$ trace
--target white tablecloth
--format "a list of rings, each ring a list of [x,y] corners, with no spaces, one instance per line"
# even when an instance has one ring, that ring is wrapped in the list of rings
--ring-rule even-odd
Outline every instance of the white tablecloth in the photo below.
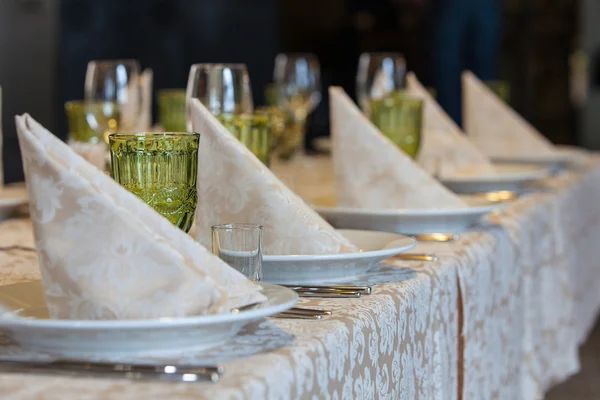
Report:
[[[600,302],[600,202],[600,164],[590,163],[585,168],[546,180],[535,192],[526,196],[452,243],[419,243],[415,252],[434,252],[441,257],[439,263],[397,262],[382,266],[357,282],[376,285],[372,295],[357,299],[302,301],[332,310],[334,314],[321,321],[269,320],[249,326],[239,337],[221,348],[185,357],[182,361],[225,362],[226,374],[218,384],[173,384],[7,374],[0,374],[0,393],[11,399],[49,398],[189,398],[277,399],[300,398],[363,399],[375,398],[470,399],[489,398],[532,399],[542,395],[551,385],[568,377],[578,370],[577,349],[593,325]],[[35,254],[23,251],[0,251],[0,285],[27,281],[39,278]],[[0,225],[0,246],[32,244],[30,223],[25,219],[6,221]],[[320,185],[302,183],[311,174],[307,170],[306,177],[295,181],[299,190],[309,188],[315,198],[327,195]],[[0,348],[0,358],[24,353],[6,341]],[[320,176],[327,176],[319,165]]]

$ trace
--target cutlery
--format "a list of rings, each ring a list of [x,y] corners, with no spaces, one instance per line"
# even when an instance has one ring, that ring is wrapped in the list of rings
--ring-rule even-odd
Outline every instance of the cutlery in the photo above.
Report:
[[[238,313],[242,311],[246,311],[254,308],[260,304],[262,304],[262,302],[255,302],[247,305],[235,308],[233,308],[229,311],[232,313]]]
[[[484,198],[488,201],[493,203],[496,202],[503,202],[517,199],[519,197],[519,193],[514,191],[503,190],[501,191],[494,191],[490,192],[478,193],[476,194]]]
[[[396,259],[399,260],[422,261],[430,261],[435,262],[439,260],[439,259],[436,255],[432,254],[418,253],[414,253],[410,254],[399,254],[390,258],[392,260]]]
[[[306,315],[296,314],[285,312],[281,312],[283,313],[277,314],[272,316],[272,318],[283,319],[295,319],[316,320],[321,320],[323,316],[321,315],[314,314],[310,315]]]
[[[73,360],[39,361],[18,360],[1,360],[0,365],[1,372],[52,374],[67,374],[91,377],[116,378],[135,380],[157,380],[179,382],[217,382],[224,371],[222,366],[159,365],[143,364],[129,364],[98,362],[88,362]]]
[[[418,241],[443,242],[447,242],[456,241],[459,237],[459,235],[450,233],[432,233],[430,234],[421,234],[411,235]]]
[[[297,289],[296,292],[300,297],[309,298],[361,298],[361,292],[357,291],[343,291],[339,290],[333,291],[314,291],[306,290],[302,291]]]
[[[298,292],[348,292],[346,291],[355,292],[359,292],[363,295],[370,295],[372,290],[371,286],[339,286],[341,285],[324,286],[314,285],[316,286],[294,285],[282,285]]]
[[[323,316],[327,316],[332,314],[332,312],[328,310],[318,309],[299,307],[292,307],[292,308],[283,312],[273,316],[275,318],[301,319],[313,319],[320,320]]]
[[[325,316],[333,314],[332,313],[332,312],[328,310],[317,309],[307,308],[294,307],[290,309],[285,311],[285,313],[295,314],[300,315],[321,315]]]

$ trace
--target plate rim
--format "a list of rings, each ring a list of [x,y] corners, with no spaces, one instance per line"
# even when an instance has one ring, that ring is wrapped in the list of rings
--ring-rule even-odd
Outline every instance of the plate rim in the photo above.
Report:
[[[322,254],[308,255],[263,255],[263,262],[275,263],[276,262],[301,262],[314,261],[314,262],[339,260],[355,261],[360,259],[371,258],[390,257],[412,249],[416,246],[417,242],[414,238],[404,234],[365,229],[336,229],[337,232],[347,230],[359,231],[382,234],[391,234],[399,236],[394,241],[404,240],[407,244],[397,247],[368,251],[361,251],[349,253]]]
[[[551,173],[545,166],[530,164],[529,165],[536,168],[528,173],[523,172],[519,173],[515,172],[511,173],[503,173],[495,175],[459,175],[441,176],[439,179],[442,184],[489,184],[512,183],[524,183],[548,177]]]
[[[0,197],[0,207],[14,207],[22,205],[27,204],[28,200],[24,197],[21,198],[17,197],[10,197],[4,198]]]
[[[322,212],[355,214],[359,213],[364,215],[375,216],[402,217],[421,217],[468,216],[472,216],[486,214],[495,210],[499,210],[505,208],[510,202],[505,202],[491,203],[488,205],[476,206],[472,206],[461,208],[433,209],[366,209],[346,207],[337,207],[315,206],[314,208],[319,214]]]
[[[292,307],[296,304],[299,298],[298,294],[292,290],[283,286],[265,282],[257,282],[260,286],[276,288],[280,291],[284,291],[291,296],[291,300],[281,304],[263,307],[232,313],[184,317],[141,319],[109,320],[80,320],[25,318],[0,318],[0,329],[28,328],[49,329],[66,329],[83,331],[101,329],[117,332],[121,330],[145,330],[150,328],[161,329],[177,328],[191,326],[195,327],[248,321],[255,320],[279,313]],[[21,283],[42,282],[39,280]]]
[[[505,163],[513,163],[541,165],[550,165],[555,164],[568,163],[572,162],[574,158],[573,154],[567,153],[556,152],[552,155],[520,157],[516,156],[488,156],[492,162]]]

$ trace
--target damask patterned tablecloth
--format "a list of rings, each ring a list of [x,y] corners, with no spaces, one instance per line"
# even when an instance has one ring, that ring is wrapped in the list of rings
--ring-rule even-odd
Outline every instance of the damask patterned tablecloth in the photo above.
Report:
[[[366,284],[377,284],[372,295],[358,299],[302,301],[309,305],[318,305],[333,311],[333,315],[321,321],[269,320],[249,326],[236,339],[222,347],[199,354],[191,354],[167,361],[196,362],[224,362],[226,373],[218,384],[200,384],[142,383],[113,380],[5,374],[0,374],[0,394],[12,399],[49,398],[104,398],[137,399],[144,398],[255,399],[330,398],[335,399],[400,398],[451,399],[458,396],[458,378],[456,366],[458,362],[458,291],[455,260],[445,257],[441,263],[395,263],[384,265],[361,281]],[[0,284],[9,284],[39,279],[36,257],[32,252],[18,251],[0,252]],[[0,247],[15,244],[26,246],[33,245],[30,222],[26,220],[11,220],[0,224]],[[41,357],[27,353],[5,340],[0,345],[0,357]]]
[[[374,398],[471,399],[488,398],[537,399],[553,384],[565,379],[579,369],[577,349],[587,336],[600,306],[600,244],[600,164],[591,160],[585,167],[545,180],[528,195],[488,218],[454,243],[419,243],[415,252],[435,252],[441,258],[437,263],[399,262],[383,265],[356,283],[376,284],[373,294],[359,299],[302,301],[312,306],[317,305],[333,310],[333,315],[322,321],[268,320],[250,326],[234,340],[221,348],[199,354],[186,355],[181,361],[225,362],[226,374],[218,384],[174,384],[0,374],[0,393],[11,399],[48,398],[96,398],[277,399],[301,398],[364,399]],[[33,253],[21,251],[0,252],[0,285],[39,279],[37,262]],[[21,218],[0,223],[0,246],[32,244],[30,222]],[[6,340],[0,344],[0,357],[28,355]],[[312,183],[301,188],[312,190],[315,197],[327,196],[321,185]],[[298,190],[303,182],[295,181]]]

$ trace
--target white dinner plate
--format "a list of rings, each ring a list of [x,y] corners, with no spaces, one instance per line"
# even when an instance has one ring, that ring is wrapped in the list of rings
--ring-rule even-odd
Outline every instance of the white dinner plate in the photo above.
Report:
[[[344,280],[365,274],[371,268],[383,260],[411,249],[416,245],[416,241],[412,238],[393,233],[358,230],[338,230],[342,234],[361,251],[351,253],[312,255],[264,255],[262,267],[263,280],[267,282],[285,284],[316,284],[328,281]]]
[[[232,338],[248,323],[282,312],[292,307],[298,300],[297,294],[289,289],[279,286],[263,283],[263,293],[268,300],[248,310],[236,313],[178,318],[170,318],[130,320],[54,320],[49,318],[40,280],[32,282],[0,286],[0,303],[14,311],[20,310],[22,317],[6,316],[0,319],[0,329],[24,349],[70,357],[101,357],[171,355],[182,354],[189,351],[198,351],[218,345]]]
[[[534,165],[547,168],[553,171],[566,167],[575,159],[572,153],[558,151],[551,155],[546,155],[542,156],[533,154],[527,157],[511,156],[502,157],[496,156],[489,157],[494,163],[503,164],[507,163],[512,164],[525,164]]]
[[[495,174],[479,175],[465,173],[448,176],[442,176],[439,180],[447,187],[456,193],[479,193],[497,191],[520,191],[524,186],[542,178],[549,176],[550,172],[548,168],[542,166],[526,164],[497,164]]]
[[[379,210],[333,207],[315,207],[317,212],[336,228],[353,229],[368,229],[381,231],[402,233],[406,235],[428,233],[459,233],[465,231],[482,217],[491,212],[505,207],[507,203],[498,202],[492,203],[480,199],[474,196],[460,196],[471,205],[467,208],[447,209],[401,209]]]

